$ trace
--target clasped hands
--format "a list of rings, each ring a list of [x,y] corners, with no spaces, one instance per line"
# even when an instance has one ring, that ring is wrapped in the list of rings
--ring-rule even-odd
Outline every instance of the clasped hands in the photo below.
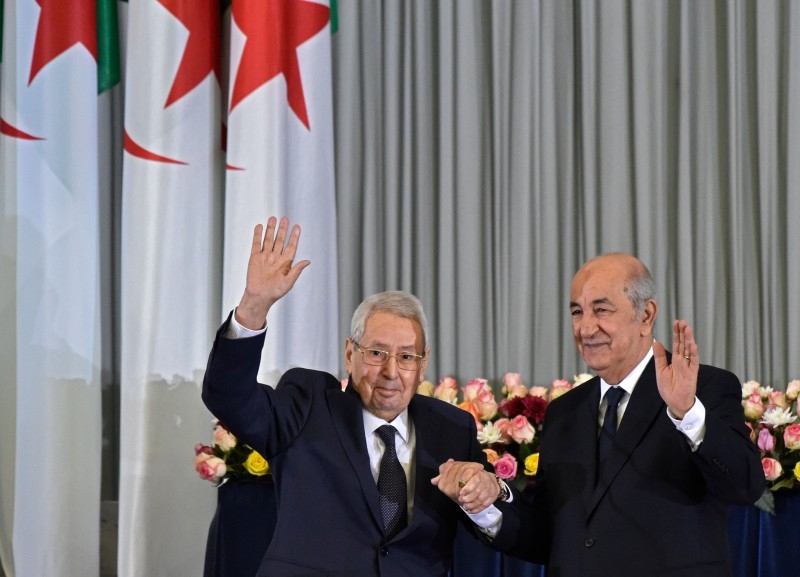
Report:
[[[495,476],[484,469],[481,464],[472,462],[462,462],[450,459],[439,466],[439,475],[431,479],[431,483],[452,500],[458,504],[468,513],[472,514],[479,513],[497,500],[500,492]]]

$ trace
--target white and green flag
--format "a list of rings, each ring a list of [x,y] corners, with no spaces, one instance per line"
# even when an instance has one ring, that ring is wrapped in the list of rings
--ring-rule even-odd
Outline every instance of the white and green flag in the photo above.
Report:
[[[148,577],[156,575],[201,575],[207,534],[217,497],[211,485],[199,478],[192,466],[194,444],[208,442],[212,436],[211,417],[200,399],[200,388],[210,345],[220,317],[220,287],[223,173],[220,68],[221,9],[219,0],[138,0],[128,5],[126,58],[121,257],[121,396],[119,528],[119,577]]]
[[[244,287],[247,259],[254,226],[272,215],[286,217],[303,228],[298,259],[310,259],[312,265],[306,269],[290,295],[275,306],[268,319],[270,330],[262,359],[260,379],[274,385],[281,373],[294,365],[338,372],[344,339],[338,330],[336,223],[333,141],[331,54],[331,9],[327,3],[307,0],[233,0],[231,5],[230,78],[228,93],[228,132],[225,219],[223,310],[227,312],[237,304]]]

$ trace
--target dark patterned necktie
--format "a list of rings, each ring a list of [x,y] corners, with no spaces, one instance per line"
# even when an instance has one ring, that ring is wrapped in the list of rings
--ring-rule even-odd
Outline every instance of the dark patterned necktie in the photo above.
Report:
[[[605,459],[610,451],[617,429],[617,413],[618,406],[622,398],[625,393],[624,389],[618,386],[613,386],[608,389],[605,395],[607,402],[607,407],[599,437],[598,444],[598,461],[602,463]]]
[[[385,449],[379,465],[378,489],[380,496],[380,505],[387,537],[389,539],[405,527],[407,520],[407,489],[405,473],[397,457],[395,446],[395,437],[396,429],[390,425],[381,425],[376,432],[385,444]]]

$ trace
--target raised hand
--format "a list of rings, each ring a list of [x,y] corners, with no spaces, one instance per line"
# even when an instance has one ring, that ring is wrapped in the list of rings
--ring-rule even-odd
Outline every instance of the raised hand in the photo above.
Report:
[[[291,290],[304,268],[311,264],[307,259],[293,264],[296,254],[301,231],[298,225],[293,226],[287,240],[287,233],[289,229],[289,220],[285,217],[281,218],[279,224],[275,217],[269,217],[262,239],[263,228],[262,224],[255,226],[248,265],[245,290],[235,314],[237,322],[250,329],[261,329],[265,324],[266,316],[271,306]]]
[[[692,327],[684,320],[674,320],[673,326],[672,362],[668,364],[664,346],[656,341],[653,345],[657,382],[660,395],[675,418],[680,419],[694,406],[697,384],[697,377],[699,369],[698,347],[693,337]]]

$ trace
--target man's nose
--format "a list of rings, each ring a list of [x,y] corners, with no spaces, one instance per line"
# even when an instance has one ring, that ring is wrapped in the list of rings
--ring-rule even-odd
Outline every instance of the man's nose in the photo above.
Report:
[[[396,357],[393,355],[387,358],[382,367],[382,372],[385,377],[390,378],[395,378],[398,373],[398,367]]]
[[[595,333],[597,325],[595,315],[587,314],[583,314],[581,318],[579,326],[579,333],[581,337],[585,338],[589,338]]]

